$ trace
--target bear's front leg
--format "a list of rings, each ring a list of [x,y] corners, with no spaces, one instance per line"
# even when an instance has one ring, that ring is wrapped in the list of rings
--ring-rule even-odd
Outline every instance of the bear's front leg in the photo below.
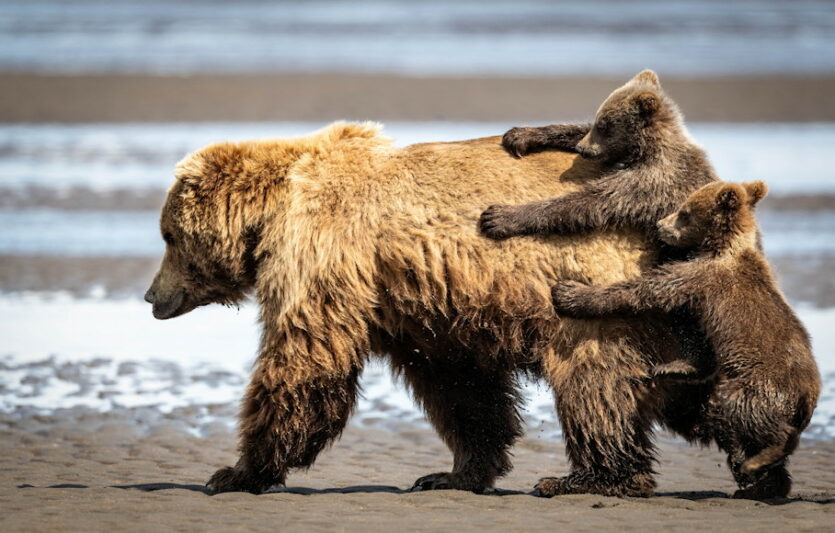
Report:
[[[282,371],[273,361],[261,361],[245,394],[240,419],[240,458],[236,465],[218,470],[207,483],[207,488],[211,494],[238,491],[260,493],[275,485],[283,484],[289,469],[311,466],[322,449],[341,434],[355,403],[359,369],[354,369],[346,377],[324,376],[312,377],[300,383],[288,383],[281,379]]]
[[[553,149],[571,152],[576,152],[576,145],[591,129],[591,124],[558,124],[540,127],[513,127],[503,135],[502,145],[510,154],[516,157],[522,157],[528,154],[548,149]]]

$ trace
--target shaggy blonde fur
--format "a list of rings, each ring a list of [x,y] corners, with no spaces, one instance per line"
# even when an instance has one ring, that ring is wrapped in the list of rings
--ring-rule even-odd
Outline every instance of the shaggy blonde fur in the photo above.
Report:
[[[557,318],[551,306],[550,287],[558,280],[577,280],[590,284],[608,284],[634,278],[655,263],[656,250],[637,232],[623,230],[579,236],[541,236],[497,242],[479,236],[476,220],[487,205],[545,199],[574,191],[600,174],[596,163],[562,152],[542,152],[517,161],[503,150],[498,137],[396,148],[375,124],[336,123],[304,138],[216,144],[191,154],[180,163],[160,224],[170,244],[149,298],[167,319],[209,302],[235,302],[254,287],[263,328],[260,352],[241,414],[241,462],[220,471],[210,480],[211,489],[260,491],[283,481],[289,468],[310,466],[318,452],[339,435],[354,404],[357,376],[371,353],[388,354],[455,455],[453,470],[419,479],[419,487],[485,489],[510,468],[508,449],[520,433],[515,373],[525,371],[544,378],[554,388],[572,467],[570,490],[646,495],[652,491],[652,447],[649,431],[664,396],[648,378],[651,365],[680,356],[663,319],[580,321]],[[183,294],[176,309],[164,309],[176,290]]]

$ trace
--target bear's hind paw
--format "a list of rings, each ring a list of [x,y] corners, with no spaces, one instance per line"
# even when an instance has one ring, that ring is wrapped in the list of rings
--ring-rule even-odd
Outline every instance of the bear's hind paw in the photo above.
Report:
[[[481,494],[488,490],[490,487],[483,486],[483,482],[475,481],[468,482],[466,476],[462,476],[458,474],[444,472],[440,472],[424,476],[415,481],[410,491],[449,490],[449,489],[466,490]]]
[[[262,480],[237,467],[226,467],[218,470],[210,479],[206,484],[207,491],[211,495],[227,492],[248,492],[254,494],[260,494],[271,487],[274,483],[266,483]]]

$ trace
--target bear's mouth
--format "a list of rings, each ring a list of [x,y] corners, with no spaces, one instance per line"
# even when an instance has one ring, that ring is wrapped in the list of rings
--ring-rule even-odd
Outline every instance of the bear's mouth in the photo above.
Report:
[[[157,319],[163,320],[173,318],[181,315],[191,310],[187,303],[186,295],[184,290],[179,290],[169,298],[164,300],[159,298],[154,300],[152,310],[153,316]]]

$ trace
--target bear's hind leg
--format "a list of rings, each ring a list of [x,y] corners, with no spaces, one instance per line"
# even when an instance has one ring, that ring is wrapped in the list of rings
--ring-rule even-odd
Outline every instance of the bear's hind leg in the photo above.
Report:
[[[454,458],[452,471],[432,474],[417,479],[412,490],[458,489],[481,492],[493,487],[495,479],[509,472],[512,467],[508,450],[522,433],[522,425],[518,409],[521,401],[514,374],[507,370],[482,366],[473,358],[452,354],[438,354],[430,359],[408,349],[400,354],[395,353],[392,358],[395,371],[403,375],[418,402],[422,405],[430,422],[453,453]]]
[[[555,391],[557,410],[562,426],[566,450],[572,469],[568,476],[543,478],[535,487],[535,494],[547,497],[563,494],[590,493],[613,496],[651,496],[655,490],[654,471],[654,447],[651,437],[651,425],[657,415],[649,369],[642,355],[632,350],[627,343],[619,342],[615,334],[601,330],[593,342],[581,343],[569,355],[561,356],[552,353],[543,363],[545,377]]]

